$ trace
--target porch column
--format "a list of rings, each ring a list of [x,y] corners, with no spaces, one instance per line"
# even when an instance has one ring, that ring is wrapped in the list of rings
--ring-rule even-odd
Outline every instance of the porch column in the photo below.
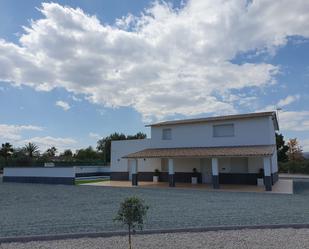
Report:
[[[133,159],[131,163],[132,180],[132,186],[138,186],[138,180],[137,165],[137,159]]]
[[[214,189],[218,189],[219,187],[219,175],[218,162],[218,158],[212,158],[212,179],[213,187]]]
[[[169,181],[169,186],[171,187],[175,187],[175,183],[174,170],[174,160],[172,159],[168,159],[168,163],[169,177],[168,175]]]
[[[264,172],[264,180],[265,190],[268,191],[272,191],[272,187],[271,170],[271,158],[269,157],[265,157],[263,158]]]

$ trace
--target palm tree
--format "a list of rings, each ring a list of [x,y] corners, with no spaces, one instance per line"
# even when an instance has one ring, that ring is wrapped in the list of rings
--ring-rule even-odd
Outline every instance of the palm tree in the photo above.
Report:
[[[23,147],[25,148],[23,148],[26,154],[29,158],[33,158],[35,155],[39,153],[39,147],[35,144],[30,142]]]
[[[4,156],[5,162],[5,164],[7,167],[8,159],[13,153],[13,148],[11,144],[9,143],[5,143],[3,144],[2,145],[0,150],[0,154],[3,158]]]

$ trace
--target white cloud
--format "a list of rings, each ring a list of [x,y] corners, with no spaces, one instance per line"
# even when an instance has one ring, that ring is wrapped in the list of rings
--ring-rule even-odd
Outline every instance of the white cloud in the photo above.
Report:
[[[279,113],[279,117],[280,129],[286,131],[308,131],[309,133],[309,111],[280,111]]]
[[[40,151],[44,151],[49,148],[53,146],[55,146],[58,150],[58,152],[60,152],[66,149],[72,149],[76,147],[77,142],[75,139],[71,138],[55,137],[49,136],[46,136],[42,137],[33,137],[29,139],[20,140],[19,143],[21,146],[30,142],[33,143],[37,144],[39,147]]]
[[[57,104],[55,105],[60,107],[65,111],[69,110],[71,107],[67,102],[63,101],[59,100],[61,101],[57,101],[56,103]]]
[[[100,135],[96,133],[90,132],[89,135],[90,138],[97,139],[99,139],[103,136],[100,136]]]
[[[290,95],[286,97],[287,98],[282,99],[277,103],[277,107],[283,107],[289,105],[294,102],[298,100],[299,100],[300,96],[301,95]]]
[[[259,110],[257,110],[257,112],[268,111],[274,111],[278,108],[282,108],[287,106],[300,99],[300,95],[289,95],[283,99],[279,100],[275,105],[269,105]]]
[[[0,140],[2,140],[4,142],[17,140],[21,139],[22,135],[21,133],[25,131],[42,131],[43,129],[42,127],[30,125],[16,125],[0,124]]]
[[[236,55],[243,52],[264,53],[275,53],[277,48],[285,45],[289,37],[294,35],[309,38],[309,1],[291,0],[274,1],[264,0],[247,1],[243,0],[190,0],[181,10],[174,10],[167,4],[158,1],[140,16],[128,15],[111,26],[102,23],[94,16],[89,16],[80,9],[65,7],[55,3],[44,3],[41,10],[43,18],[32,22],[16,44],[0,40],[0,80],[9,82],[15,85],[26,84],[38,90],[47,91],[56,87],[62,87],[75,94],[85,94],[88,100],[109,107],[131,106],[143,115],[144,119],[160,118],[177,113],[188,115],[214,112],[219,113],[229,113],[236,112],[235,106],[237,101],[222,100],[220,96],[228,94],[233,90],[239,90],[250,88],[263,88],[276,83],[275,77],[279,71],[279,66],[265,63],[247,63],[239,65],[232,62]]]
[[[74,101],[79,102],[83,101],[82,100],[82,99],[77,97],[73,95],[71,97]]]
[[[303,152],[309,152],[309,139],[303,139],[305,140],[300,140],[300,145],[302,146],[303,150]]]

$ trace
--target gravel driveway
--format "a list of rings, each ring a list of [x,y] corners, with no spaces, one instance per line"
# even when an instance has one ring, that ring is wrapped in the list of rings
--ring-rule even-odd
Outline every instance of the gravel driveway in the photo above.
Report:
[[[145,225],[145,229],[162,229],[227,225],[281,224],[286,223],[309,223],[309,203],[308,182],[299,184],[294,188],[298,194],[290,195],[254,193],[239,193],[215,192],[200,190],[163,189],[120,188],[81,186],[0,183],[0,237],[31,235],[110,231],[121,230],[122,227],[114,223],[113,219],[121,201],[126,197],[134,195],[143,198],[150,207],[148,218]]]
[[[133,237],[133,249],[145,249],[170,248],[185,249],[189,248],[196,249],[203,249],[207,248],[216,249],[259,249],[263,248],[268,249],[305,249],[309,247],[309,229],[270,229],[265,230],[247,230],[194,233],[165,234],[149,235],[137,235]],[[100,248],[109,249],[124,249],[128,248],[127,237],[113,237],[109,238],[81,239],[39,242],[19,243],[3,244],[1,249],[102,249]]]

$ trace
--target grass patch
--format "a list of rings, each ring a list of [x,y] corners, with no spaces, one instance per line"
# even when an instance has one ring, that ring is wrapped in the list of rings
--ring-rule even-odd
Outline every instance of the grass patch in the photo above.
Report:
[[[90,183],[96,183],[100,182],[109,181],[109,179],[94,179],[92,180],[75,180],[75,185],[85,184]]]

